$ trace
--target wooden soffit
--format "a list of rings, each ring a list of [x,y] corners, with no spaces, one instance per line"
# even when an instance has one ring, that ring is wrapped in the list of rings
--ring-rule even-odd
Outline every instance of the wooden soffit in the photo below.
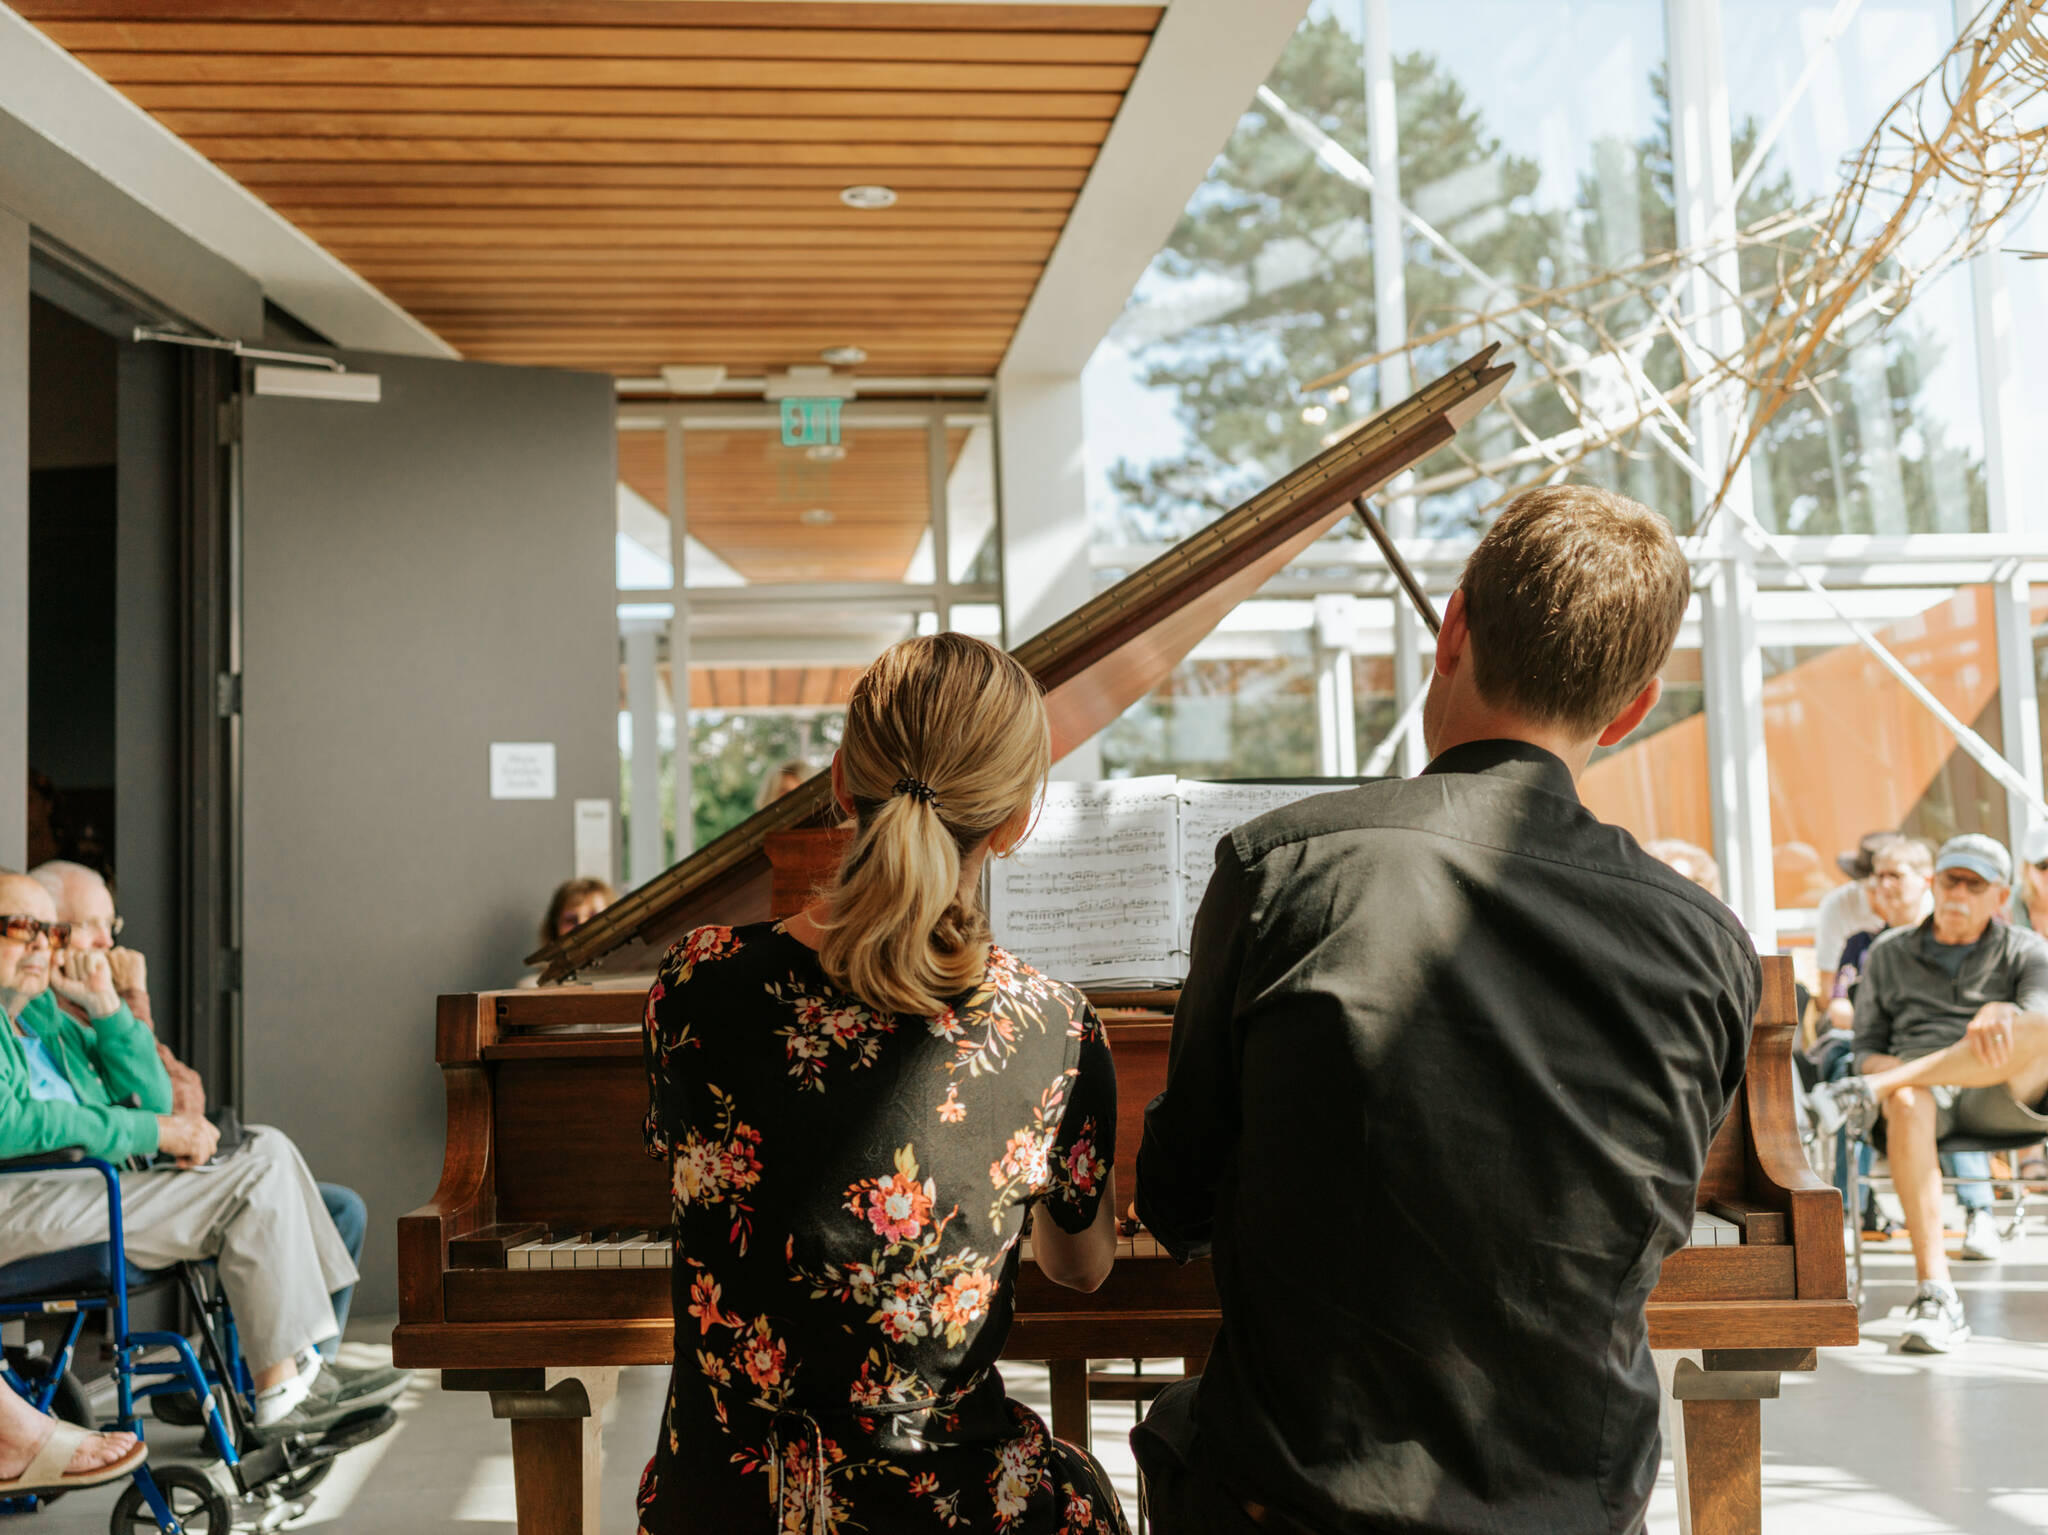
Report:
[[[875,374],[985,374],[994,372],[1160,18],[1158,6],[802,3],[798,0],[178,0],[18,0],[17,11],[470,358],[645,375],[665,363],[715,363],[745,374],[816,362],[822,348],[858,344]],[[894,187],[899,201],[876,212],[846,207],[839,191],[862,183]]]

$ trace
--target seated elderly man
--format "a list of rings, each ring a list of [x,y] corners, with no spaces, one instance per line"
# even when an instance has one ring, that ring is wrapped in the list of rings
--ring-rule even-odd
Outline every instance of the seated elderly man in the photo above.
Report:
[[[236,1152],[198,1174],[181,1171],[207,1162],[217,1148],[218,1130],[193,1109],[178,1112],[152,1036],[117,994],[104,952],[65,952],[69,934],[43,886],[24,875],[0,873],[0,1008],[6,1020],[0,1051],[0,1158],[22,1157],[74,1145],[112,1161],[163,1156],[176,1164],[121,1176],[127,1255],[144,1268],[214,1258],[254,1374],[256,1422],[267,1435],[315,1431],[362,1404],[310,1398],[322,1362],[315,1346],[337,1332],[329,1294],[359,1277],[297,1153],[284,1136],[256,1129]],[[98,1179],[53,1173],[0,1178],[0,1264],[104,1240],[108,1236],[104,1190]],[[57,1007],[53,990],[85,1014],[82,1024]]]
[[[1823,1133],[1845,1124],[1854,1136],[1867,1133],[1881,1113],[1886,1125],[1886,1148],[1914,1250],[1919,1285],[1901,1347],[1912,1352],[1945,1352],[1969,1336],[1968,1321],[1949,1277],[1936,1142],[1954,1130],[1990,1134],[2048,1129],[2048,942],[1998,919],[2009,898],[2011,863],[2002,845],[1974,833],[1945,843],[1935,859],[1934,910],[1919,926],[1886,931],[1870,945],[1856,997],[1854,1051],[1860,1073],[1818,1088],[1811,1101]]]
[[[29,871],[53,898],[59,921],[70,925],[70,951],[104,951],[117,993],[139,1022],[154,1029],[144,954],[115,944],[123,925],[106,881],[97,871],[72,861],[52,860]],[[323,1182],[316,1187],[353,1264],[360,1262],[367,1221],[366,1202],[351,1188]],[[183,1065],[159,1039],[155,1051],[171,1080],[174,1112],[205,1110],[205,1085],[198,1073]],[[362,1373],[335,1364],[315,1384],[315,1395],[359,1395],[366,1378]],[[345,1328],[354,1286],[344,1286],[331,1297],[338,1328]],[[82,1009],[59,994],[57,1004],[75,1020],[86,1022]],[[378,1372],[380,1390],[392,1386],[392,1372]],[[322,1352],[331,1358],[339,1338],[324,1344]]]

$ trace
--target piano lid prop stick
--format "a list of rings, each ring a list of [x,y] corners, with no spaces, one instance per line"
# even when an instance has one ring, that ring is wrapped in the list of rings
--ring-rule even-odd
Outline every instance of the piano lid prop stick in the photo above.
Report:
[[[1429,597],[1380,521],[1362,495],[1353,499],[1353,506],[1366,530],[1379,549],[1433,637],[1440,632],[1440,619]]]

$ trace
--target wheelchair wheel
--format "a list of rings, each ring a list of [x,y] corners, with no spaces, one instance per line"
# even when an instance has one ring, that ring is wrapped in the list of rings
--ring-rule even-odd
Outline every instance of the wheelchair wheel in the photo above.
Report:
[[[232,1525],[230,1504],[204,1473],[191,1466],[150,1466],[152,1476],[186,1535],[229,1535]],[[117,1503],[110,1519],[110,1535],[158,1535],[162,1529],[138,1486],[131,1482]]]

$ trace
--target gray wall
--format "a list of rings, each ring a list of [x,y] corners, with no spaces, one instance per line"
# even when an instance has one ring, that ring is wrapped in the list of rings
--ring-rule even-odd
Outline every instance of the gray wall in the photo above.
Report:
[[[181,845],[184,796],[181,713],[179,357],[167,346],[128,344],[119,349],[117,376],[114,731],[115,739],[116,869],[120,910],[126,922],[122,941],[147,956],[154,1019],[159,1035],[189,1057],[182,993]]]
[[[25,862],[28,767],[28,361],[30,308],[28,226],[0,207],[0,868],[20,869]]]
[[[382,375],[380,405],[249,398],[244,438],[244,1092],[246,1117],[293,1133],[317,1177],[354,1185],[371,1203],[361,1311],[395,1310],[394,1221],[436,1186],[444,1141],[443,1091],[433,1056],[435,995],[512,984],[551,887],[572,872],[572,799],[617,797],[616,655],[612,610],[615,434],[612,381],[598,376],[346,353],[350,366]],[[491,741],[555,741],[559,797],[545,803],[490,800],[486,750]]]

